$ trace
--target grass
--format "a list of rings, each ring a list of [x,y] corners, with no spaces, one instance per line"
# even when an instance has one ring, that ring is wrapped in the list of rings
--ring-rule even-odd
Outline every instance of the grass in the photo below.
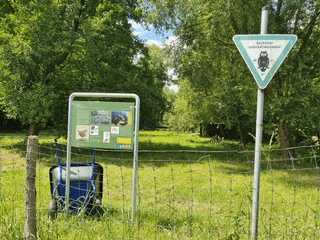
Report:
[[[219,150],[234,149],[238,147],[237,142],[228,140],[224,141],[220,144],[213,144],[210,138],[204,138],[199,136],[198,134],[180,133],[172,131],[141,131],[139,138],[140,144],[140,148],[145,149],[157,149],[155,150],[166,149],[164,150],[180,148],[181,149],[195,149]],[[7,145],[22,144],[25,140],[27,134],[25,131],[20,133],[6,133],[0,135],[0,145]],[[40,144],[52,144],[57,136],[52,135],[50,132],[43,131],[40,135]],[[60,143],[66,143],[66,137],[61,137],[58,139]]]
[[[248,239],[250,226],[252,171],[253,152],[217,152],[209,154],[205,153],[141,153],[139,175],[139,212],[138,221],[134,224],[130,223],[131,178],[132,168],[129,154],[98,152],[98,162],[104,166],[104,192],[103,205],[106,211],[103,217],[95,219],[82,215],[70,217],[60,213],[57,220],[51,222],[47,216],[47,208],[50,198],[48,172],[51,165],[56,164],[51,146],[53,136],[48,133],[40,136],[40,157],[37,170],[37,199],[38,229],[39,239],[187,239]],[[281,160],[278,153],[265,153],[261,182],[260,239],[320,239],[320,208],[319,171],[314,166],[314,161],[311,157],[295,161],[294,170],[290,161]],[[0,220],[0,239],[22,239],[24,219],[24,194],[25,166],[23,141],[25,134],[5,134],[0,137]],[[194,134],[182,134],[166,131],[145,131],[140,134],[141,149],[166,150],[184,149],[193,150],[203,149],[217,151],[238,149],[237,143],[232,141],[214,144],[207,138],[201,138]],[[74,154],[78,161],[88,161],[88,156]],[[296,154],[302,156],[310,156],[309,152],[302,150]],[[80,150],[78,154],[88,154]],[[59,142],[65,142],[64,138]]]

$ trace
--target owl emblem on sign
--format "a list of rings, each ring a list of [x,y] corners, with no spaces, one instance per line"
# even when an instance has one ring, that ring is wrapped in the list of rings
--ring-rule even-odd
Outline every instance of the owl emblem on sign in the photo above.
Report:
[[[258,59],[258,68],[263,72],[264,72],[268,69],[270,60],[269,59],[267,51],[262,51],[261,50],[260,55]]]

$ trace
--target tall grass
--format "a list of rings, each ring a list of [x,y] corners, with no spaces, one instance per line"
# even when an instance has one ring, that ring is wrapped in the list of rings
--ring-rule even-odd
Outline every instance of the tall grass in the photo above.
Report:
[[[47,209],[50,199],[50,194],[48,173],[51,165],[56,164],[53,149],[50,149],[51,136],[47,135],[41,140],[40,157],[37,170],[37,206],[39,239],[186,239],[248,239],[250,226],[251,208],[252,164],[253,152],[181,153],[141,153],[139,176],[139,213],[136,223],[130,222],[132,165],[129,154],[98,153],[98,162],[104,166],[104,190],[103,205],[106,213],[100,218],[92,218],[84,215],[70,216],[61,213],[55,221],[50,221],[47,216]],[[292,162],[280,159],[281,154],[273,153],[265,156],[261,179],[260,239],[320,239],[320,210],[319,171],[316,167],[312,158],[302,158],[295,161],[292,168]],[[17,135],[17,141],[4,137],[0,139],[0,144],[10,146],[1,148],[0,153],[1,164],[0,173],[0,239],[22,239],[24,219],[24,193],[25,169],[23,147],[19,147],[21,137]],[[220,150],[236,146],[236,142],[227,142],[213,145],[210,140],[187,134],[180,135],[172,132],[150,132],[142,132],[141,140],[143,149],[199,149]],[[72,157],[79,161],[88,161],[90,156],[82,156],[87,152],[80,151]],[[309,157],[309,152],[304,151],[296,155]]]

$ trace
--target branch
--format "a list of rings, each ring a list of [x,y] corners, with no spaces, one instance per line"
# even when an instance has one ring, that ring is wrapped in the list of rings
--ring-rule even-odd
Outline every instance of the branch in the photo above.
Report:
[[[47,67],[44,73],[44,82],[45,84],[48,80],[51,73],[55,71],[56,68],[64,63],[70,54],[72,50],[71,50],[73,45],[76,40],[76,37],[75,37],[71,40],[69,48],[61,54],[60,54],[54,58],[54,59]],[[74,32],[78,32],[80,28],[80,20],[83,14],[84,10],[86,6],[84,5],[86,4],[85,0],[81,0],[81,2],[78,14],[77,15],[74,19],[73,22],[73,30]],[[76,34],[73,34],[73,36],[76,36]]]
[[[79,10],[78,15],[74,20],[74,25],[73,29],[76,33],[79,29],[80,23],[80,20],[82,16],[83,11],[85,8],[85,0],[81,0],[80,6]]]
[[[294,24],[293,33],[296,34],[297,33],[298,23],[299,19],[300,21],[301,9],[300,7],[296,12],[295,16],[295,20]]]
[[[281,11],[281,9],[283,4],[283,0],[278,0],[277,6],[276,9],[276,14],[279,18]]]
[[[231,25],[235,33],[238,34],[240,33],[240,30],[237,24],[237,22],[231,13],[230,16]]]
[[[218,42],[223,46],[233,50],[234,48],[234,44],[231,44],[223,40],[216,37],[212,36],[212,39],[216,41],[217,42]]]
[[[316,25],[318,18],[320,15],[320,11],[313,15],[313,16],[307,26],[307,31],[302,40],[302,43],[297,55],[303,54],[302,53],[306,46],[313,32],[314,28]]]

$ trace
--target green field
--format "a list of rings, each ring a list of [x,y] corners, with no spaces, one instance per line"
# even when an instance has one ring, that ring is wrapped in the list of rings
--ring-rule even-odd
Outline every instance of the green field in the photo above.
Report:
[[[56,164],[52,147],[53,135],[45,134],[40,136],[40,157],[37,170],[37,206],[39,239],[243,239],[248,239],[250,227],[252,165],[253,151],[237,152],[238,146],[236,142],[226,141],[214,145],[208,138],[201,138],[194,134],[181,134],[165,131],[142,131],[141,136],[141,149],[153,150],[140,153],[139,188],[139,213],[137,222],[133,225],[130,221],[131,176],[132,168],[129,153],[118,153],[98,152],[98,162],[104,166],[104,192],[103,205],[106,211],[103,217],[95,219],[82,215],[69,217],[62,214],[54,221],[50,221],[47,216],[47,208],[50,198],[48,172],[50,166]],[[294,161],[283,159],[278,151],[266,151],[263,155],[261,182],[260,239],[320,239],[320,203],[318,159],[316,149],[296,149]],[[25,148],[23,142],[25,134],[6,134],[0,136],[0,239],[23,239],[24,212]],[[79,161],[88,161],[88,152],[77,150],[73,158]],[[209,150],[215,152],[190,152],[190,150]],[[188,152],[173,152],[181,148]],[[64,144],[64,139],[58,140]]]

